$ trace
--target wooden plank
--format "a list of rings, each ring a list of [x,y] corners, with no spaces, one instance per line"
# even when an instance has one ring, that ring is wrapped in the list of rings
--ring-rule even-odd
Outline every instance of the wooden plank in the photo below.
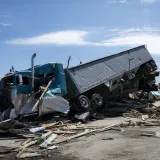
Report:
[[[52,82],[52,80],[51,80],[46,87],[42,93],[40,97],[33,107],[32,110],[33,111],[35,111],[36,110],[39,103],[47,91],[50,86]]]

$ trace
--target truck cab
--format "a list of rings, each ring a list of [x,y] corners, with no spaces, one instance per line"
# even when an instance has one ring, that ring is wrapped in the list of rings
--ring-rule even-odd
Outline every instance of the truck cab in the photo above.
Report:
[[[54,94],[62,96],[66,94],[67,92],[66,81],[63,65],[59,63],[48,63],[46,64],[34,66],[34,86],[32,86],[32,68],[22,71],[17,71],[6,74],[1,80],[1,89],[7,88],[9,92],[11,100],[21,93],[25,94],[29,94],[33,91],[38,91],[40,86],[46,86],[51,79],[52,81],[52,82],[49,88],[52,92]]]

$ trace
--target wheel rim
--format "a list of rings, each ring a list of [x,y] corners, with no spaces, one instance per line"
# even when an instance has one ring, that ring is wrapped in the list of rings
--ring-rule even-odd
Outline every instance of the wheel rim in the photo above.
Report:
[[[84,98],[81,99],[81,105],[82,103],[83,107],[87,108],[88,106],[88,101]]]

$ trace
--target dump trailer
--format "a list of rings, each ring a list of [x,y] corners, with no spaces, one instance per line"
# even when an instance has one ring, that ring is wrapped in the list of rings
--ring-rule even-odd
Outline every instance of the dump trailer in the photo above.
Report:
[[[155,71],[157,70],[157,66],[155,62],[145,46],[144,45],[134,48],[112,55],[102,58],[86,63],[73,67],[65,69],[65,73],[67,86],[67,93],[66,98],[73,102],[77,104],[74,106],[79,106],[84,109],[86,109],[90,106],[91,98],[98,104],[102,104],[102,98],[107,100],[131,92],[135,91],[141,88],[146,88],[147,84],[154,81],[157,75]]]

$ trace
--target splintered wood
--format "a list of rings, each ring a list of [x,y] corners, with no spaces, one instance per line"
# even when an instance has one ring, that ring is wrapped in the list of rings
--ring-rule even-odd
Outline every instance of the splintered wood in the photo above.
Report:
[[[117,129],[122,132],[123,132],[123,128],[122,130],[121,127],[134,126],[156,125],[160,125],[160,121],[156,120],[157,121],[150,120],[152,121],[146,120],[135,121],[129,118],[130,119],[126,119],[118,123],[108,126],[90,126],[79,123],[73,123],[70,121],[61,121],[48,124],[42,124],[41,126],[45,127],[45,130],[42,132],[47,132],[43,134],[38,138],[31,138],[24,142],[19,148],[19,153],[17,154],[17,158],[23,157],[25,155],[24,153],[26,150],[26,148],[30,147],[33,145],[37,145],[41,148],[48,149],[55,149],[58,147],[57,144],[61,144],[61,143],[70,141],[77,138],[91,134],[94,134],[102,132],[113,129]],[[157,137],[159,136],[160,138],[160,134],[158,132]],[[36,155],[38,156],[38,152]]]
[[[57,142],[52,143],[54,144],[59,144],[63,142],[66,142],[67,140],[67,142],[73,139],[78,138],[84,136],[88,134],[102,132],[113,128],[114,127],[118,126],[122,124],[123,124],[123,122],[119,122],[121,123],[113,124],[114,125],[104,127],[104,125],[102,128],[90,129],[85,129],[85,131],[81,133],[79,133],[75,135],[68,137],[66,137],[57,141]]]

